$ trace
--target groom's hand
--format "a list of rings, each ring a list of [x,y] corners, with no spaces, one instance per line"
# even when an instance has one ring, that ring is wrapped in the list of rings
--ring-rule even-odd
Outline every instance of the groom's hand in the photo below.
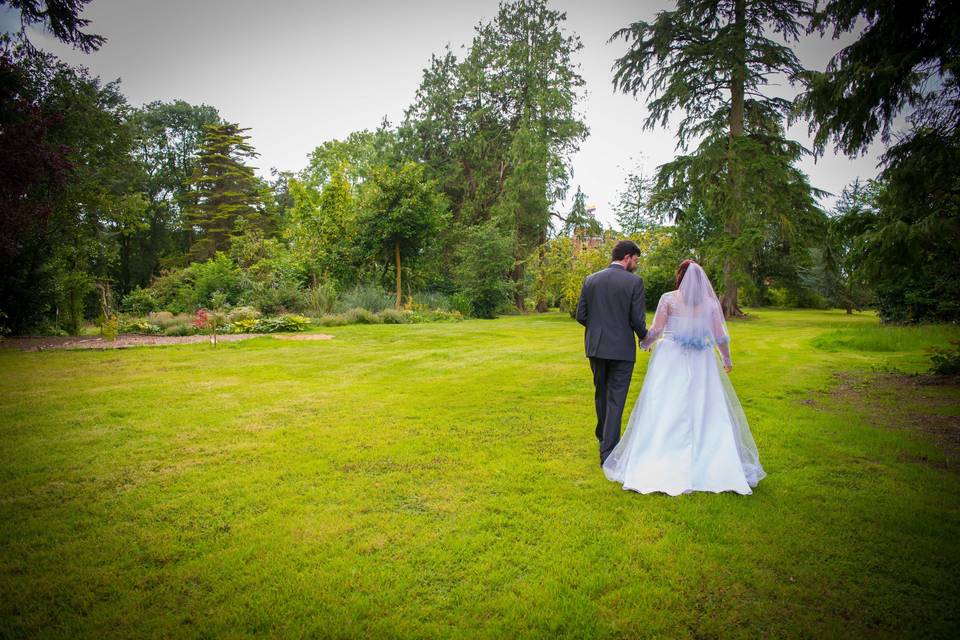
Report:
[[[725,372],[729,374],[731,371],[732,373],[733,365],[730,363],[725,363],[723,366]]]

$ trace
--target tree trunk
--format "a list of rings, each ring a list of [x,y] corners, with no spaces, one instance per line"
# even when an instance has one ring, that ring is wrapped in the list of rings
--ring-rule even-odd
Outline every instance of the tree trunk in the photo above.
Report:
[[[538,255],[538,268],[537,272],[538,284],[537,289],[536,312],[543,313],[549,310],[546,296],[544,266],[545,256],[546,230],[541,228],[539,240]]]
[[[514,302],[517,309],[521,312],[525,310],[525,303],[523,287],[523,283],[525,271],[524,266],[522,262],[518,262],[511,273],[511,278],[515,284]]]
[[[401,266],[400,247],[399,242],[395,242],[395,256],[396,278],[396,303],[395,307],[398,311],[401,309],[402,290],[401,287]]]
[[[742,179],[740,163],[735,154],[734,148],[736,140],[744,135],[744,110],[746,67],[746,25],[745,8],[746,0],[735,0],[733,20],[738,38],[736,55],[731,72],[731,107],[729,127],[729,136],[730,148],[728,156],[728,162],[730,186],[729,198],[726,204],[724,231],[732,238],[737,238],[740,233],[740,224],[738,207],[742,206]],[[738,317],[743,315],[738,305],[738,291],[735,276],[739,264],[738,255],[727,255],[723,268],[724,290],[721,305],[726,318]]]

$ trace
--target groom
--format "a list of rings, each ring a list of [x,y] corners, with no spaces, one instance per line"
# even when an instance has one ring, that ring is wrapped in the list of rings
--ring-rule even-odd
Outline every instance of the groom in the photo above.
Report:
[[[646,335],[645,316],[645,294],[643,280],[634,274],[640,249],[633,241],[624,240],[617,243],[612,252],[612,262],[608,267],[587,277],[583,285],[576,311],[576,318],[585,328],[585,348],[593,373],[597,419],[596,435],[600,444],[600,458],[601,466],[620,439],[622,416],[636,356],[633,334],[641,341]]]

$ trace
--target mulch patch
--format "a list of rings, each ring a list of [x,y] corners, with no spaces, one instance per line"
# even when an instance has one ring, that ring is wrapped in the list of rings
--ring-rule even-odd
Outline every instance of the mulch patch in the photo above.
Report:
[[[116,340],[111,341],[98,337],[61,337],[57,336],[41,337],[16,337],[0,340],[0,348],[9,349],[19,349],[23,351],[65,350],[76,349],[115,349],[148,346],[161,346],[210,342],[209,335],[172,336],[120,335]],[[218,336],[218,342],[232,342],[259,337],[267,334],[229,334]]]
[[[134,347],[203,343],[210,341],[210,337],[206,335],[178,336],[150,336],[131,334],[119,335],[116,340],[109,341],[97,336],[71,337],[52,336],[32,337],[13,337],[0,340],[0,349],[18,349],[24,351],[67,350],[74,349],[116,349]],[[324,334],[273,334],[250,333],[246,334],[228,334],[218,336],[218,342],[232,342],[250,339],[268,335],[276,339],[300,341],[317,341],[334,339],[332,335]]]

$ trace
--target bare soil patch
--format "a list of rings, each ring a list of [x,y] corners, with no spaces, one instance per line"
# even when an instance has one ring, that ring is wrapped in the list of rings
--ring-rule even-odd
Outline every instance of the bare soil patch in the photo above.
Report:
[[[877,374],[865,376],[845,373],[836,375],[840,384],[827,395],[826,402],[841,401],[852,405],[869,417],[871,423],[888,428],[908,429],[920,432],[933,440],[944,454],[945,461],[931,460],[925,457],[910,460],[960,473],[960,417],[954,409],[960,404],[960,376],[943,376],[928,374]],[[815,407],[825,400],[804,399],[800,403]]]

